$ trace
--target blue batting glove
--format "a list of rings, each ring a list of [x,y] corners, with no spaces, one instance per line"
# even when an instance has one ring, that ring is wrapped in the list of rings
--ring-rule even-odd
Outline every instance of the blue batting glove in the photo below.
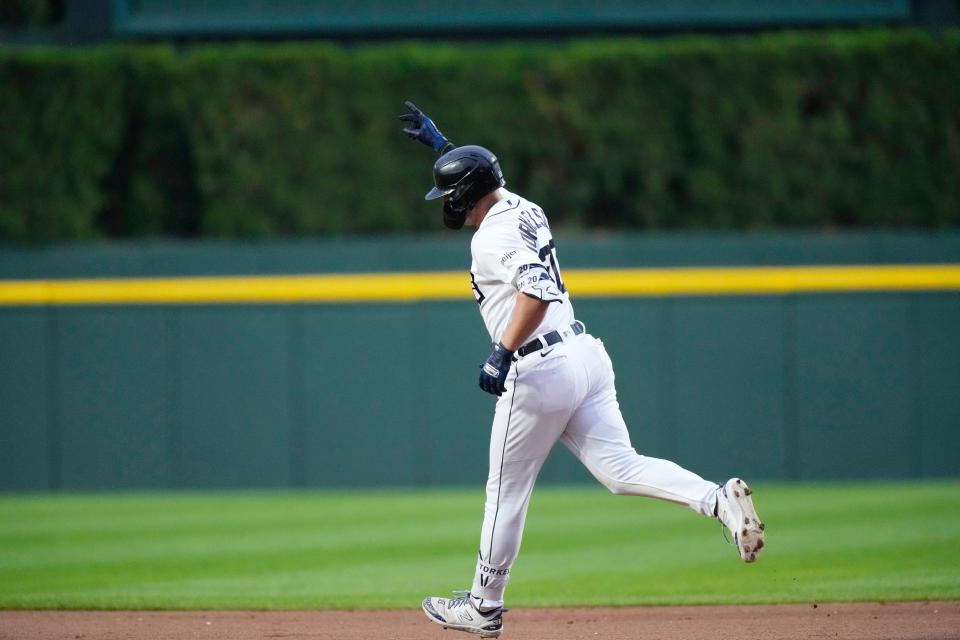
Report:
[[[411,138],[431,147],[436,151],[441,154],[453,147],[452,143],[440,132],[435,123],[410,101],[406,101],[405,105],[410,113],[399,116],[400,120],[412,123],[402,130]]]
[[[505,381],[511,365],[514,352],[507,349],[501,342],[494,346],[492,353],[480,367],[481,371],[479,381],[480,388],[489,393],[500,397],[506,390]]]

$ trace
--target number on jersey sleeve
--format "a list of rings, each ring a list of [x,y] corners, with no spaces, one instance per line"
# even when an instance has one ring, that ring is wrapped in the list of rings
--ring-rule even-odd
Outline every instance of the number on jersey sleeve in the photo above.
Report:
[[[567,290],[563,282],[560,274],[558,262],[556,256],[556,246],[555,241],[551,238],[548,244],[542,246],[539,250],[539,258],[548,270],[552,269],[554,279],[560,292],[564,294]]]

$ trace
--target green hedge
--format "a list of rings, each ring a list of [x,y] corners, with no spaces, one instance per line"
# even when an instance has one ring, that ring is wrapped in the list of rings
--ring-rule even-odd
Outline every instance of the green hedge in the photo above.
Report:
[[[0,58],[0,240],[21,242],[101,236],[196,235],[246,237],[435,229],[439,223],[438,206],[421,201],[431,181],[432,152],[402,137],[396,117],[408,97],[422,106],[457,143],[482,143],[498,152],[511,186],[544,206],[557,224],[586,227],[700,227],[945,226],[960,223],[960,32],[934,37],[910,29],[847,32],[810,32],[740,37],[590,40],[556,44],[392,44],[346,47],[323,44],[210,45],[181,50],[161,46],[2,52]]]
[[[49,26],[56,23],[62,16],[64,9],[62,1],[54,0],[1,0],[0,5],[0,26],[5,27],[25,28]]]
[[[30,241],[65,238],[84,238],[99,235],[97,214],[105,205],[107,194],[101,184],[115,162],[123,142],[125,113],[123,95],[124,84],[121,60],[115,55],[102,52],[92,52],[76,57],[57,52],[35,52],[8,56],[0,60],[0,239]]]

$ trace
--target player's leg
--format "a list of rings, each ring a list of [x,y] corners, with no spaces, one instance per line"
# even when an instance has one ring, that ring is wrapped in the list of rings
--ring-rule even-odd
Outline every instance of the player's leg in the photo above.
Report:
[[[586,390],[585,384],[578,384],[566,359],[561,357],[545,359],[531,357],[520,361],[515,365],[514,383],[498,401],[491,436],[485,510],[475,577],[471,591],[479,607],[493,607],[502,605],[504,591],[509,580],[509,573],[519,551],[529,500],[538,474],[546,458],[567,424],[578,396],[582,397]]]
[[[561,440],[598,480],[616,494],[651,497],[685,505],[706,516],[714,516],[718,485],[703,478],[671,461],[637,454],[631,445],[629,433],[622,416],[616,395],[612,365],[601,342],[588,334],[573,342],[590,373],[591,387],[583,402],[573,414]]]
[[[489,637],[498,637],[502,630],[503,597],[511,569],[518,553],[529,500],[537,476],[544,461],[566,425],[578,398],[585,394],[586,384],[578,388],[565,358],[532,356],[515,364],[507,383],[507,392],[499,398],[492,427],[489,455],[490,466],[483,523],[476,571],[470,592],[460,592],[453,598],[434,596],[423,599],[423,610],[431,620],[443,626]]]
[[[706,516],[718,518],[731,532],[741,558],[746,562],[754,562],[764,545],[764,527],[754,508],[749,487],[740,478],[733,478],[721,487],[670,461],[639,455],[631,446],[629,435],[617,402],[612,365],[601,342],[589,335],[575,341],[590,372],[591,386],[583,402],[573,415],[561,440],[588,469],[591,473],[614,493],[657,498],[685,505]]]

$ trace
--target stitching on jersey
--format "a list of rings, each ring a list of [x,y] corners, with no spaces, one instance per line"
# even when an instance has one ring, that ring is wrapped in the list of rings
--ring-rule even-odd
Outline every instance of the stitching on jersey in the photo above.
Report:
[[[517,204],[512,207],[504,209],[495,213],[490,214],[486,217],[494,217],[500,214],[517,208],[520,204],[519,198],[517,198]],[[509,202],[510,199],[506,200]]]

